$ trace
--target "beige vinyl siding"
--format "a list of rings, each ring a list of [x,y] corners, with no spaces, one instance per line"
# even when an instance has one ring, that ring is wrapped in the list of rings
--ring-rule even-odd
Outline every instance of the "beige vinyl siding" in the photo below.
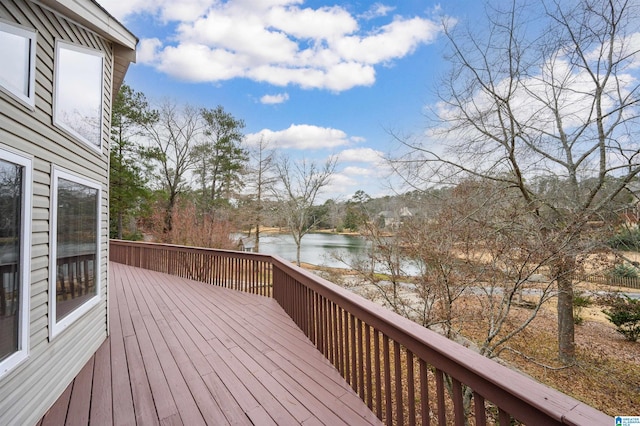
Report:
[[[35,111],[29,110],[4,93],[0,92],[0,144],[23,152],[33,157],[31,277],[30,294],[29,358],[0,380],[0,424],[34,424],[58,397],[107,336],[108,167],[108,153],[113,63],[113,54],[111,44],[96,34],[30,1],[2,0],[0,4],[0,18],[30,28],[37,29]],[[50,342],[48,326],[48,314],[50,247],[50,193],[52,164],[63,168],[99,183],[102,189],[99,262],[100,268],[100,303]],[[52,124],[55,44],[55,40],[63,40],[101,51],[104,56],[102,152],[98,153],[95,149],[73,138]]]

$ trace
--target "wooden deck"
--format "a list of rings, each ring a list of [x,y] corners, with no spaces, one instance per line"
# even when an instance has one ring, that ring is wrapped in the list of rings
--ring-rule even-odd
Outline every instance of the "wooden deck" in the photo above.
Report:
[[[110,336],[42,420],[40,425],[98,425],[169,424],[173,425],[276,424],[335,425],[380,424],[378,420],[343,379],[338,372],[311,343],[273,299],[234,291],[147,270],[110,263]]]

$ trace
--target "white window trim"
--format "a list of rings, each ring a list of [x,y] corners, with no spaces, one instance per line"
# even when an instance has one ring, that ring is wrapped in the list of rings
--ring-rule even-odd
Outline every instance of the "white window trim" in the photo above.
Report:
[[[55,43],[54,81],[53,108],[53,124],[84,144],[95,150],[102,155],[103,142],[104,110],[104,86],[105,64],[105,58],[102,52],[58,39]],[[98,146],[64,123],[63,121],[58,119],[57,102],[59,79],[59,72],[58,68],[60,47],[61,45],[72,50],[94,56],[99,57],[101,60],[100,97],[101,101],[100,114],[100,145]]]
[[[49,268],[50,272],[49,281],[49,336],[50,341],[85,314],[98,305],[101,299],[101,241],[102,189],[100,184],[60,168],[52,166],[50,221],[50,263]],[[58,322],[56,318],[57,243],[57,216],[58,194],[58,183],[60,178],[84,185],[98,190],[97,195],[98,199],[97,204],[96,256],[95,265],[96,295],[78,307]]]
[[[32,167],[33,159],[24,155],[5,150],[0,147],[0,156],[3,160],[23,166],[24,173],[23,178],[23,207],[21,222],[22,222],[20,256],[21,257],[20,274],[21,280],[20,285],[21,297],[19,323],[19,334],[18,341],[19,349],[0,363],[0,378],[2,377],[28,358],[29,352],[30,295],[31,246],[31,224],[32,216],[31,212],[32,202]]]
[[[31,110],[35,111],[35,85],[36,61],[37,31],[2,20],[0,20],[0,30],[19,36],[27,38],[30,42],[29,57],[29,61],[28,92],[27,96],[23,93],[0,79],[0,87],[3,91],[16,99]]]

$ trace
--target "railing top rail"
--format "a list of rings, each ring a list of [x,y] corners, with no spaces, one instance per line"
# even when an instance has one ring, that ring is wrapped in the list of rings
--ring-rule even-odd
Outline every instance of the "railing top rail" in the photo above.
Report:
[[[182,251],[206,253],[207,252],[214,252],[218,255],[224,256],[259,260],[271,263],[272,256],[267,254],[248,252],[229,250],[205,248],[203,247],[176,245],[172,244],[149,242],[145,242],[124,240],[111,239],[110,242],[121,246],[160,248],[170,251]]]

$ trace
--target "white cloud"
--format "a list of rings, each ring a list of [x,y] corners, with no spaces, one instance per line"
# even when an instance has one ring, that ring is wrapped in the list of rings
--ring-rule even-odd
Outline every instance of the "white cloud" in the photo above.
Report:
[[[324,7],[317,9],[290,7],[287,8],[283,7],[274,8],[269,12],[266,22],[269,26],[276,28],[292,37],[299,39],[324,40],[332,40],[357,31],[358,27],[357,21],[344,9],[338,6]]]
[[[348,176],[352,176],[363,177],[371,176],[374,174],[374,170],[371,168],[367,168],[352,166],[346,166],[342,171],[343,174]]]
[[[203,45],[191,44],[184,44],[177,47],[168,46],[164,49],[163,53],[152,61],[158,69],[181,79],[196,82],[218,81],[230,79],[243,74],[244,68],[235,59],[234,55],[222,49],[211,49]]]
[[[353,193],[355,188],[358,186],[359,182],[351,177],[341,172],[337,172],[332,175],[328,185],[323,189],[322,194],[324,195],[323,199],[338,199],[342,198],[348,194]]]
[[[381,3],[376,3],[372,5],[370,9],[361,15],[360,17],[367,20],[387,16],[391,12],[397,8],[385,5]]]
[[[635,69],[640,68],[640,32],[635,32],[623,37],[621,37],[615,40],[614,49],[614,55],[617,57],[622,57],[626,58],[629,69]],[[601,49],[608,50],[610,46],[608,42],[601,46],[597,45],[593,47],[591,51],[586,53],[587,59],[591,61],[598,61],[602,55]]]
[[[435,22],[420,18],[407,19],[396,19],[391,23],[380,28],[378,32],[362,36],[355,35],[343,38],[336,43],[336,50],[344,60],[353,60],[368,64],[375,64],[403,57],[410,53],[421,44],[432,42],[438,34],[440,26]]]
[[[275,131],[268,129],[264,129],[256,133],[246,135],[246,140],[249,145],[256,144],[261,138],[270,142],[273,148],[284,149],[316,149],[333,148],[349,144],[350,140],[344,131],[336,129],[303,124],[299,125],[292,124],[289,128],[283,130]]]
[[[348,149],[344,150],[340,153],[340,157],[341,161],[348,162],[359,162],[372,163],[376,164],[383,161],[383,152],[375,150],[371,148],[356,148],[354,149]]]
[[[279,93],[281,94],[269,95],[265,95],[260,98],[260,102],[263,104],[280,104],[286,102],[289,98],[289,97],[288,93]]]
[[[362,183],[367,177],[371,180],[377,180],[380,178],[386,178],[392,171],[389,165],[384,158],[384,154],[380,151],[369,148],[352,148],[341,151],[338,155],[342,164],[351,163],[360,163],[356,165],[351,164],[344,167],[342,171],[344,175],[352,177]]]
[[[635,52],[631,61],[630,68],[635,69],[640,68],[640,54],[637,52],[640,52],[640,32],[636,32],[629,36],[626,46],[628,50],[624,52]]]
[[[155,38],[151,38],[149,39],[142,39],[139,43],[137,49],[137,62],[145,64],[152,64],[158,56],[158,50],[162,47],[162,43],[159,39]]]
[[[178,79],[197,82],[214,82],[236,78],[245,78],[284,87],[290,85],[341,92],[359,86],[369,86],[375,82],[375,66],[387,64],[412,53],[419,46],[433,42],[441,30],[439,25],[426,17],[397,17],[378,27],[364,29],[360,24],[372,17],[384,17],[393,9],[380,3],[374,4],[365,15],[355,16],[342,6],[304,7],[304,0],[185,0],[178,2],[171,0],[99,0],[105,8],[121,19],[138,14],[149,14],[160,23],[172,22],[176,24],[176,31],[162,38],[150,38],[140,43],[139,62],[151,66]]]
[[[181,0],[179,1],[171,0],[99,0],[97,1],[111,14],[119,20],[125,22],[129,16],[137,14],[149,14],[157,18],[162,22],[175,21],[193,20],[205,13],[212,3],[212,0]]]

